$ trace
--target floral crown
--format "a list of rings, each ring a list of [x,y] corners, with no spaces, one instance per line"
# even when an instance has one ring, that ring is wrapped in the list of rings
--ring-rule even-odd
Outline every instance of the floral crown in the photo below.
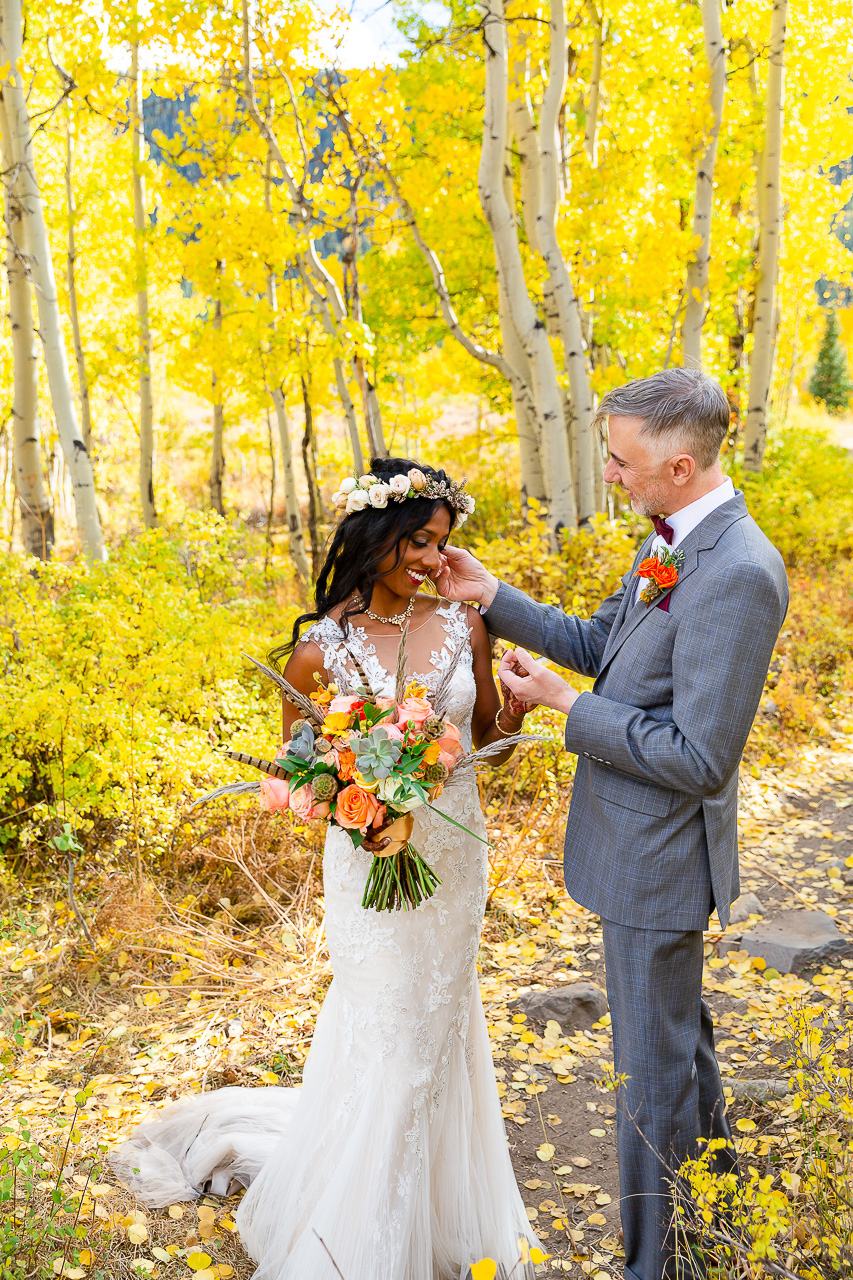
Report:
[[[402,502],[411,498],[441,499],[449,503],[457,513],[457,525],[461,526],[476,507],[474,498],[463,490],[465,483],[427,477],[420,469],[412,468],[406,473],[392,476],[386,483],[369,473],[360,477],[347,477],[341,480],[332,500],[336,508],[348,514],[365,510],[368,506],[378,509],[386,508],[389,501]]]

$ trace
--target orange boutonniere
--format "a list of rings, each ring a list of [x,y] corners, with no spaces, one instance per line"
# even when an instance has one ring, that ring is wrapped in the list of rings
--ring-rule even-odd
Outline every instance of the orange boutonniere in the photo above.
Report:
[[[661,548],[657,555],[643,560],[633,576],[649,580],[640,595],[641,600],[648,605],[653,603],[659,596],[677,584],[680,569],[683,559],[683,553],[677,550],[673,551],[667,548]]]

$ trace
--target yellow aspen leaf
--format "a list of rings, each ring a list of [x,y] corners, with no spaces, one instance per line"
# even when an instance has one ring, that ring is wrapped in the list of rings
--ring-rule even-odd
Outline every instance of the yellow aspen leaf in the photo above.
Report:
[[[144,1224],[135,1222],[127,1228],[128,1240],[133,1244],[138,1245],[143,1243],[148,1238],[148,1232],[147,1228]]]
[[[88,1248],[83,1248],[79,1254],[79,1261],[82,1265],[86,1266],[90,1265],[93,1259],[93,1255],[92,1250]]]
[[[211,1259],[209,1255],[200,1251],[196,1251],[188,1255],[186,1259],[187,1264],[192,1271],[199,1273],[210,1267]]]
[[[184,1214],[184,1207],[176,1204],[169,1206],[167,1213],[169,1217],[176,1220],[182,1218]]]
[[[757,1126],[753,1120],[745,1118],[741,1118],[736,1121],[736,1127],[740,1132],[749,1133],[754,1132]]]
[[[596,1212],[588,1216],[587,1220],[590,1225],[595,1226],[601,1226],[606,1225],[606,1219],[603,1214]]]
[[[215,1266],[213,1270],[219,1280],[227,1280],[234,1275],[234,1269],[230,1264],[222,1263]]]
[[[591,1136],[598,1137],[606,1137],[606,1132],[604,1129],[596,1128],[589,1131]]]
[[[167,1262],[171,1262],[172,1257],[164,1248],[157,1246],[152,1249],[152,1255],[160,1261]]]
[[[497,1268],[494,1260],[490,1258],[484,1258],[479,1261],[472,1264],[470,1269],[472,1280],[493,1280],[496,1275]]]
[[[536,1154],[539,1159],[544,1162],[548,1162],[553,1158],[555,1151],[554,1145],[549,1143],[543,1143],[537,1150]]]
[[[208,1205],[200,1205],[197,1210],[199,1222],[208,1221],[212,1222],[215,1218],[215,1207]]]
[[[548,1260],[552,1256],[547,1254],[537,1247],[532,1247],[529,1252],[530,1261],[531,1261],[535,1264],[539,1264]]]

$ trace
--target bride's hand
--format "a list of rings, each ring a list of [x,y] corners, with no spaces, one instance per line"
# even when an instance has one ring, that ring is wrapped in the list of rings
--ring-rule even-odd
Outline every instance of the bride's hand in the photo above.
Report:
[[[447,599],[459,601],[472,601],[488,606],[492,603],[499,587],[499,580],[493,575],[470,553],[460,548],[448,546],[440,554],[441,567],[434,580],[437,590]]]
[[[526,714],[540,704],[534,701],[526,701],[522,699],[508,687],[502,678],[500,684],[501,693],[505,710],[512,719],[521,722]],[[515,653],[511,653],[509,667],[517,676],[526,677],[528,673],[518,660]]]
[[[559,675],[535,660],[527,651],[519,647],[516,651],[508,650],[501,659],[498,674],[519,700],[546,706],[567,714],[579,696],[569,683]],[[522,667],[526,674],[522,676],[517,667]]]

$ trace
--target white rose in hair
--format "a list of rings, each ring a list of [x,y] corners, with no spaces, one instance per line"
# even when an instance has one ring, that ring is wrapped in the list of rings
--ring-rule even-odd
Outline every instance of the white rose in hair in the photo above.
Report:
[[[408,493],[410,486],[410,481],[408,475],[395,475],[387,482],[393,494],[398,497],[404,496]]]
[[[383,508],[387,507],[389,497],[391,493],[391,489],[388,485],[378,482],[371,486],[367,494],[370,504],[375,508]]]
[[[411,487],[417,491],[422,490],[426,484],[426,477],[422,471],[416,468],[412,468],[408,473],[408,477]]]
[[[338,491],[346,495],[356,489],[358,483],[356,479],[352,477],[348,477],[341,480]]]
[[[375,484],[378,483],[378,479],[370,473],[360,476],[359,483],[364,490]]]
[[[348,496],[346,492],[338,491],[332,495],[332,501],[335,508],[340,510],[346,507]]]
[[[365,509],[369,502],[369,496],[367,491],[356,489],[348,495],[346,503],[346,510],[347,514],[359,512]]]

